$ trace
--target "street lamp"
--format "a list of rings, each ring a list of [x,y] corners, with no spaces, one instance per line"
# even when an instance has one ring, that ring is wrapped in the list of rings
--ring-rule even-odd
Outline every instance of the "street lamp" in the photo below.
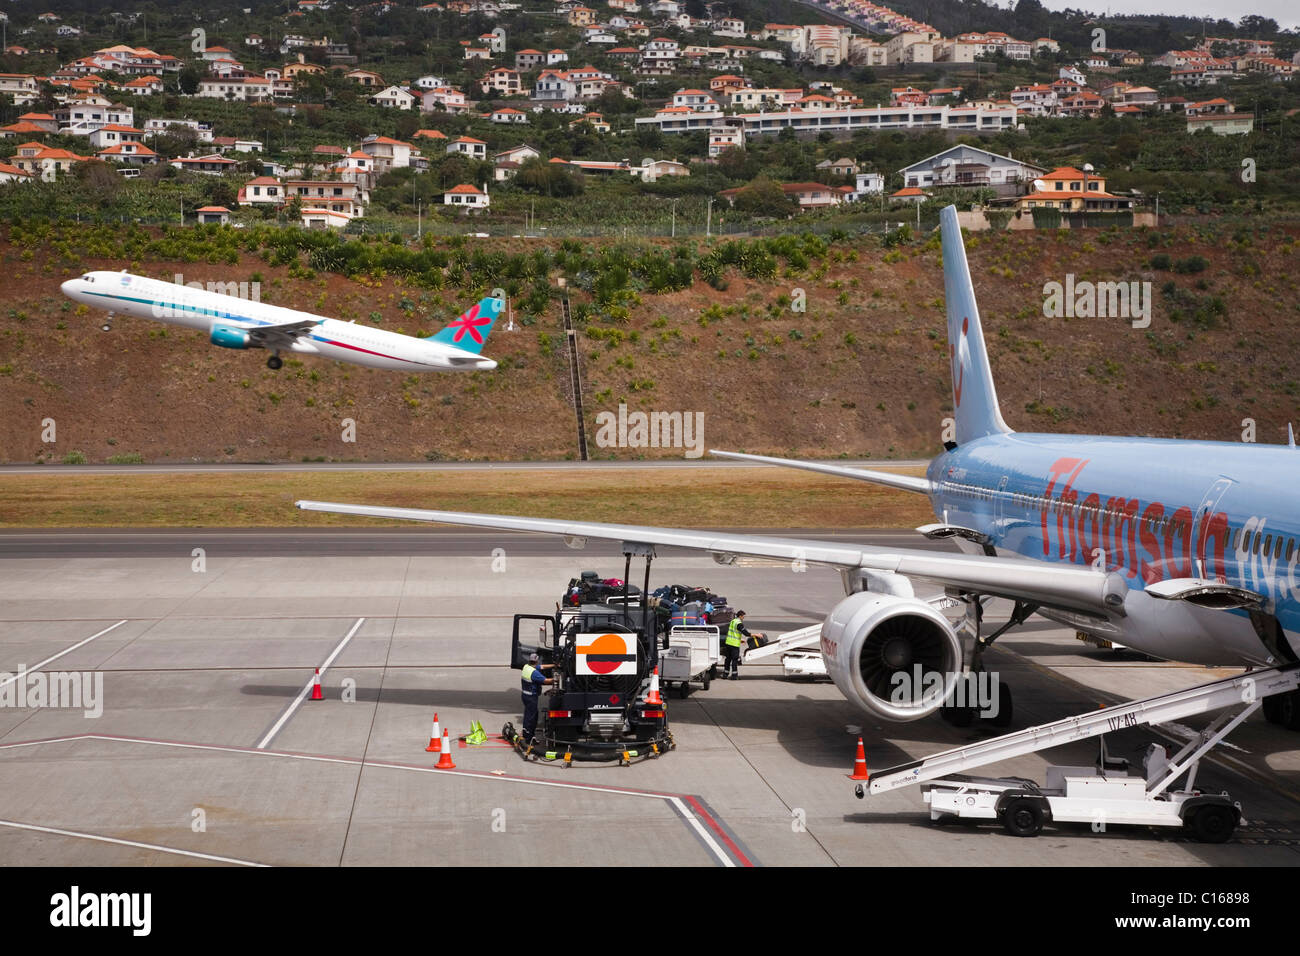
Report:
[[[1087,221],[1086,217],[1088,196],[1088,174],[1094,171],[1094,167],[1091,164],[1085,163],[1082,168],[1083,174],[1083,228],[1087,229]]]

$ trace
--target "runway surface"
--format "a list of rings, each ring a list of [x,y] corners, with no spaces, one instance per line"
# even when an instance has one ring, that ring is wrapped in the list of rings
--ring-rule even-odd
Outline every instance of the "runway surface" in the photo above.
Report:
[[[992,735],[988,728],[955,729],[934,717],[900,725],[878,722],[851,706],[830,683],[784,679],[779,664],[745,665],[741,677],[668,702],[677,750],[636,766],[528,764],[504,746],[454,749],[456,772],[433,770],[438,755],[426,752],[434,713],[457,736],[479,719],[491,733],[519,715],[518,673],[506,666],[514,613],[548,613],[570,577],[584,568],[621,576],[623,562],[615,547],[573,551],[543,536],[421,529],[417,531],[61,532],[0,535],[0,670],[102,674],[102,715],[86,716],[84,707],[0,706],[0,861],[7,864],[252,865],[947,865],[1296,865],[1300,860],[1300,738],[1253,716],[1198,778],[1206,790],[1228,789],[1242,803],[1247,822],[1225,846],[1203,846],[1170,831],[1062,826],[1034,840],[1014,839],[995,826],[934,827],[915,788],[858,801],[847,778],[859,732],[874,770]],[[999,640],[989,666],[1014,689],[1015,729],[1229,674],[1086,649],[1063,629],[1036,620]],[[707,584],[747,611],[750,628],[773,633],[817,622],[842,596],[838,574],[786,566],[730,567],[665,548],[654,566],[653,583]],[[1110,735],[1110,752],[1138,762],[1148,740],[1177,741],[1200,724],[1136,729]],[[845,532],[839,540],[930,547],[911,532]],[[1042,779],[1048,754],[1015,759],[985,771]],[[1087,742],[1051,753],[1052,762],[1092,764],[1096,744]],[[315,668],[323,667],[324,701],[308,699]]]

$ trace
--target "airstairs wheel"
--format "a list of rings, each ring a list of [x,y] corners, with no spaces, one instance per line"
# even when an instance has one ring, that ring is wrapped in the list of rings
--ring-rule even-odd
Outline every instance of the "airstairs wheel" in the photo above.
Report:
[[[1004,810],[1002,816],[1003,825],[1009,834],[1019,837],[1033,837],[1039,835],[1043,827],[1044,816],[1040,801],[1029,797],[1020,797],[1011,801]]]

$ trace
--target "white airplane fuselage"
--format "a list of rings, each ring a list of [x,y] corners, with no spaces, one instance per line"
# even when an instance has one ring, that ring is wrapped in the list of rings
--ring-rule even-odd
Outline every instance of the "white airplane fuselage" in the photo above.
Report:
[[[462,371],[495,369],[496,361],[450,345],[233,296],[121,272],[90,272],[61,284],[64,295],[88,306],[206,332],[214,345],[240,349],[244,330],[311,321],[316,326],[284,346],[283,350],[375,368],[414,371]]]

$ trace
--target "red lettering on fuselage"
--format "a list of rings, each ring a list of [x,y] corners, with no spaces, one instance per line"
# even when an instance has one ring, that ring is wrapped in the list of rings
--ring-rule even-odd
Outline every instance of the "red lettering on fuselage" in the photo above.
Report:
[[[1060,458],[1051,464],[1040,516],[1044,558],[1052,556],[1053,545],[1049,513],[1055,511],[1056,557],[1074,564],[1090,564],[1102,556],[1108,569],[1123,569],[1126,576],[1151,584],[1167,578],[1186,577],[1199,573],[1226,581],[1228,571],[1225,558],[1231,535],[1226,513],[1216,511],[1197,523],[1189,506],[1177,507],[1167,519],[1168,507],[1159,501],[1144,506],[1139,499],[1112,495],[1104,501],[1098,493],[1083,493],[1073,486],[1088,459]]]
[[[1048,529],[1048,515],[1051,508],[1052,492],[1058,478],[1062,476],[1068,476],[1065,484],[1068,489],[1070,483],[1086,463],[1088,459],[1068,458],[1060,458],[1049,467],[1050,478],[1046,490],[1046,500],[1041,515],[1041,530],[1043,541],[1043,554],[1046,558],[1050,553],[1050,537]],[[1058,516],[1058,524],[1064,520],[1063,511]],[[1062,550],[1061,557],[1066,556]]]
[[[1155,534],[1154,528],[1164,514],[1164,508],[1162,504],[1153,501],[1144,511],[1140,523],[1139,536],[1141,544],[1147,554],[1140,562],[1140,573],[1144,582],[1149,585],[1157,582],[1163,578],[1161,566],[1161,552],[1160,543]]]

